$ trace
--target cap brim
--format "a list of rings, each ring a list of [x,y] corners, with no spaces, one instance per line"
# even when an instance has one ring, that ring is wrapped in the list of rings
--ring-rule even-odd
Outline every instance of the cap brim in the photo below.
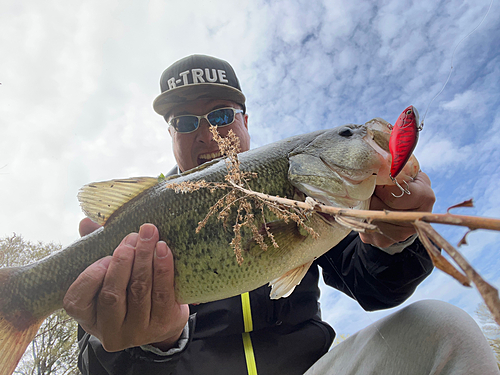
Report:
[[[243,93],[237,89],[227,85],[214,83],[199,83],[197,84],[192,84],[175,88],[162,93],[154,100],[153,105],[154,110],[160,115],[165,116],[171,109],[180,104],[195,100],[210,98],[214,99],[229,100],[244,105],[246,99]]]

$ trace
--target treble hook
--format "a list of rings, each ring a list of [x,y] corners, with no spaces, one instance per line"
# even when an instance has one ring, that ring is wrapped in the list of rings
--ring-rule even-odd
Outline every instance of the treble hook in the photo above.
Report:
[[[391,179],[401,191],[401,194],[399,195],[395,195],[394,193],[390,193],[395,197],[398,198],[402,197],[405,193],[409,195],[411,195],[411,192],[410,192],[408,183],[404,180],[403,181],[406,185],[406,189],[401,186],[397,181],[396,179],[391,176]]]

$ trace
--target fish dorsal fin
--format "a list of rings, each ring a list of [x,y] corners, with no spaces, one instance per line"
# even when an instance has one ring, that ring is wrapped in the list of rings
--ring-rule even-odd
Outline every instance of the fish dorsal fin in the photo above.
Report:
[[[78,194],[78,199],[83,210],[87,217],[100,225],[104,225],[108,219],[116,210],[148,188],[158,184],[158,179],[151,177],[136,177],[138,178],[119,179],[107,181],[92,183],[86,185],[81,188]]]
[[[280,277],[271,281],[269,284],[271,286],[270,299],[277,299],[287,297],[292,293],[295,288],[301,281],[305,275],[312,264],[314,260],[311,261],[303,265],[289,271]]]

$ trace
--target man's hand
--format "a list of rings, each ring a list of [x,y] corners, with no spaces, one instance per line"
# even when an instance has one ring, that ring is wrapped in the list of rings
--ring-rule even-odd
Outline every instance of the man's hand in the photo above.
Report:
[[[397,186],[386,186],[388,185],[377,186],[371,200],[370,206],[370,210],[412,211],[431,212],[435,201],[435,197],[429,177],[424,172],[419,172],[413,181],[408,183],[411,195],[404,194],[401,198],[394,197],[391,193],[398,195],[402,192]],[[387,247],[395,243],[400,242],[405,240],[416,232],[414,228],[411,224],[393,224],[374,221],[384,234],[374,233],[360,233],[360,237],[363,242],[368,243],[383,248]]]
[[[165,351],[172,347],[180,336],[189,316],[188,306],[178,304],[175,299],[174,286],[174,266],[172,253],[164,241],[159,241],[159,232],[153,224],[144,224],[138,233],[132,233],[125,237],[113,254],[98,261],[88,267],[69,288],[64,299],[64,308],[86,331],[99,339],[107,351],[117,351],[136,346],[151,344]],[[100,226],[85,218],[80,224],[80,233],[84,236]]]

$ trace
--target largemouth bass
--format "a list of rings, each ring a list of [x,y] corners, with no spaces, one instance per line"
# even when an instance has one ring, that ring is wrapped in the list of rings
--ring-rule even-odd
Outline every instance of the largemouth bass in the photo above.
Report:
[[[161,237],[170,247],[174,256],[176,299],[182,303],[201,303],[226,298],[255,289],[269,282],[272,284],[272,297],[277,298],[289,295],[300,281],[313,261],[341,241],[350,231],[330,217],[312,212],[306,224],[320,236],[316,239],[302,230],[292,221],[286,223],[269,213],[264,224],[256,211],[257,225],[268,227],[279,247],[268,246],[266,251],[253,241],[251,231],[243,231],[243,262],[240,266],[230,245],[234,233],[212,217],[198,234],[195,229],[214,203],[226,192],[203,189],[188,193],[177,193],[168,187],[174,182],[192,181],[223,182],[227,171],[225,161],[221,160],[208,163],[171,179],[160,182],[155,178],[139,178],[109,181],[86,185],[79,194],[83,210],[104,227],[78,240],[57,253],[28,266],[0,269],[0,375],[11,374],[44,319],[51,313],[62,307],[62,300],[68,288],[85,268],[100,258],[111,254],[124,237],[131,232],[137,232],[143,223],[154,223],[157,227]],[[293,137],[263,147],[239,154],[240,168],[243,172],[255,172],[257,176],[249,182],[253,190],[282,197],[295,198],[309,196],[326,204],[346,208],[367,209],[376,184],[392,184],[388,174],[391,163],[388,144],[390,133],[386,121],[375,119],[364,125],[348,125]],[[415,175],[419,164],[414,160],[399,176],[403,179]]]

